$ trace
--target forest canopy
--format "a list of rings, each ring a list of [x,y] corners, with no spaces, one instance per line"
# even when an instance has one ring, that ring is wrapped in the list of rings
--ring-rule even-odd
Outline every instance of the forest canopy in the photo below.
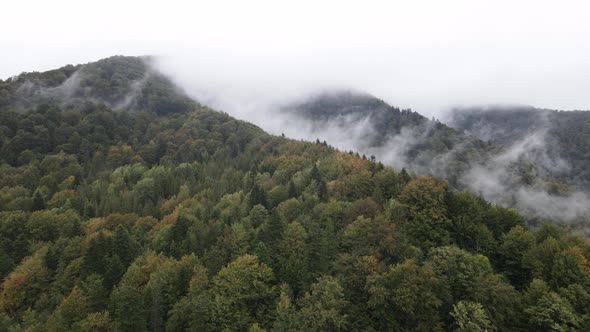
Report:
[[[115,106],[134,81],[144,76],[141,58],[116,57],[92,64],[44,73],[29,74],[1,83],[0,124],[0,331],[216,331],[220,330],[257,331],[569,331],[590,329],[590,246],[585,239],[571,235],[550,223],[532,231],[518,212],[488,203],[481,197],[452,189],[446,181],[384,166],[375,159],[337,150],[326,143],[297,141],[267,134],[257,127],[188,100],[164,79],[141,87],[139,100],[117,110]],[[15,93],[26,77],[42,86],[57,86],[86,68],[102,68],[89,82],[83,95],[24,105]]]

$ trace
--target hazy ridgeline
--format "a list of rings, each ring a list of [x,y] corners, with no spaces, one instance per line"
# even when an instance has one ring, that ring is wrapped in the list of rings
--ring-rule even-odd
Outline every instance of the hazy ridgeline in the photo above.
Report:
[[[438,111],[437,119],[429,119],[409,109],[400,109],[364,92],[347,89],[333,83],[329,89],[318,87],[318,83],[298,86],[289,84],[280,92],[272,88],[239,93],[222,85],[210,85],[190,70],[180,73],[177,67],[165,59],[154,63],[194,97],[206,104],[258,125],[274,134],[314,141],[318,139],[345,151],[351,150],[367,156],[374,155],[380,162],[421,175],[431,175],[448,180],[453,187],[468,190],[498,204],[509,207],[515,207],[533,219],[547,218],[584,227],[590,217],[590,167],[590,156],[586,151],[590,151],[590,117],[587,112],[559,112],[520,106],[455,107]]]

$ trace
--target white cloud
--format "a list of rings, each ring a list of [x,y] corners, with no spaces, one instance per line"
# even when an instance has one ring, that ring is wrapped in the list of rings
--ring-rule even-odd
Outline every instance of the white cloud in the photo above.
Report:
[[[436,1],[302,1],[292,2],[270,1],[69,1],[25,1],[8,1],[3,6],[2,60],[0,64],[0,77],[6,77],[25,71],[52,69],[67,63],[87,62],[115,54],[151,54],[168,56],[168,67],[183,82],[193,82],[192,89],[207,89],[210,95],[231,95],[234,104],[244,101],[276,98],[300,90],[329,85],[348,86],[370,92],[393,104],[432,114],[449,105],[469,103],[517,103],[564,109],[590,109],[590,102],[586,93],[590,88],[590,46],[586,38],[590,34],[589,5],[584,1],[490,1],[472,0]]]
[[[324,128],[310,128],[310,124],[273,113],[281,105],[320,88],[350,88],[367,91],[395,106],[410,107],[426,115],[442,116],[440,111],[457,104],[514,103],[561,109],[590,109],[590,42],[589,3],[581,0],[546,1],[542,0],[356,1],[316,1],[304,0],[289,2],[264,0],[240,1],[125,1],[21,0],[2,3],[4,33],[0,34],[0,77],[5,78],[23,71],[46,70],[72,63],[84,63],[117,54],[161,56],[158,66],[194,96],[237,117],[251,121],[276,134],[283,132],[291,137],[313,139],[317,136],[343,149],[356,149],[375,154],[388,163],[400,167],[405,165],[404,153],[420,134],[406,131],[394,137],[382,148],[370,149],[363,138],[370,129],[370,122],[344,117]],[[541,133],[529,137],[510,148],[496,162],[503,166],[496,169],[476,168],[471,171],[473,190],[485,191],[490,198],[505,195],[505,166],[524,153],[543,147],[544,141]],[[522,189],[511,194],[524,209],[550,205],[545,201],[552,200],[551,211],[565,211],[573,216],[586,211],[587,196],[577,193],[569,199],[555,200],[541,192]],[[432,163],[444,165],[448,156],[444,155]],[[549,163],[550,167],[561,168],[561,163]]]

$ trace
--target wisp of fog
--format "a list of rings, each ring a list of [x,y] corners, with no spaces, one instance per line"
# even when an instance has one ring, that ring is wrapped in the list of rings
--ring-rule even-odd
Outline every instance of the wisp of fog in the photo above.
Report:
[[[345,84],[325,80],[273,82],[265,78],[248,86],[239,77],[235,83],[225,81],[229,77],[219,77],[214,73],[192,73],[190,68],[196,68],[187,62],[165,57],[156,61],[157,68],[167,74],[197,100],[213,108],[227,112],[232,115],[251,122],[276,135],[284,134],[288,137],[313,141],[318,139],[344,151],[352,150],[368,156],[373,155],[386,164],[400,169],[405,168],[419,175],[432,175],[442,178],[449,177],[449,164],[468,147],[458,145],[449,151],[427,160],[421,160],[420,165],[407,160],[408,151],[423,141],[432,128],[402,128],[401,132],[388,138],[385,144],[378,146],[371,145],[376,131],[370,116],[338,115],[326,121],[313,121],[284,110],[318,95],[342,90]],[[524,159],[549,171],[558,173],[568,168],[567,162],[547,153],[545,138],[549,125],[546,121],[540,121],[544,126],[533,132],[528,133],[486,162],[474,165],[460,176],[458,182],[465,188],[497,204],[516,207],[531,216],[567,221],[575,221],[585,215],[590,215],[590,199],[587,193],[576,191],[565,197],[548,194],[541,183],[535,183],[529,186],[516,186],[510,170],[518,160]],[[434,113],[444,119],[451,119],[446,113],[450,108],[441,106]],[[492,131],[499,128],[488,128],[487,136],[496,136]],[[423,99],[429,99],[429,95],[424,95]]]
[[[344,116],[329,122],[310,123],[280,110],[321,90],[352,89],[368,92],[395,106],[412,109],[428,117],[444,118],[445,111],[455,105],[499,103],[531,105],[555,109],[590,109],[587,92],[590,88],[590,21],[586,18],[590,9],[586,1],[473,1],[469,0],[393,2],[371,1],[361,4],[343,1],[300,1],[287,4],[264,0],[244,2],[186,2],[165,6],[143,1],[118,2],[107,0],[95,8],[95,15],[84,15],[69,1],[40,2],[33,12],[28,2],[9,1],[4,8],[6,26],[17,27],[1,37],[3,48],[0,75],[5,78],[25,70],[44,70],[68,63],[83,63],[116,54],[160,56],[156,66],[200,102],[256,124],[275,135],[283,133],[292,138],[321,139],[341,149],[376,155],[381,161],[396,167],[411,167],[406,159],[406,151],[423,138],[424,132],[404,130],[377,148],[366,143],[373,133],[370,120]],[[539,132],[509,147],[490,164],[473,168],[463,181],[489,198],[501,202],[494,193],[507,191],[503,171],[515,159],[531,155],[527,149],[543,156],[543,134]],[[561,201],[542,193],[510,190],[522,206],[548,207],[547,200],[560,205],[550,210],[576,215],[590,205],[583,193]],[[443,176],[448,162],[461,146],[446,154],[439,155],[418,172]],[[561,160],[534,157],[546,167],[566,167]],[[73,87],[63,86],[58,90],[40,92],[51,94],[69,93]],[[122,108],[134,102],[131,94],[115,108]],[[37,24],[22,24],[23,16]],[[77,77],[73,76],[67,83],[75,86]]]

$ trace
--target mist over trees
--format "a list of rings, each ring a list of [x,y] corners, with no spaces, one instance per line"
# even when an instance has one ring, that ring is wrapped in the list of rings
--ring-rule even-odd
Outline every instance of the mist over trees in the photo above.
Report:
[[[447,181],[385,166],[374,158],[334,148],[330,142],[298,141],[265,133],[261,128],[192,102],[167,81],[142,85],[147,68],[141,58],[116,57],[72,69],[68,67],[0,82],[0,238],[0,331],[219,331],[382,331],[569,331],[590,329],[590,247],[586,239],[572,235],[551,222],[530,230],[519,212],[490,203],[481,197],[454,189]],[[83,94],[23,104],[17,89],[35,76],[35,89],[58,87],[75,75],[88,82]],[[422,121],[418,114],[399,111],[393,115]],[[136,101],[116,109],[130,94]],[[441,126],[452,138],[456,131]],[[141,68],[129,74],[124,68]]]
[[[290,136],[327,140],[342,149],[359,151],[397,168],[404,168],[418,175],[429,175],[446,179],[453,188],[470,191],[502,206],[516,208],[526,215],[529,223],[538,223],[549,219],[564,223],[587,234],[587,224],[590,219],[590,197],[587,176],[588,169],[587,146],[590,133],[590,117],[588,112],[561,112],[513,106],[462,109],[458,108],[443,118],[449,121],[448,125],[435,118],[429,119],[411,110],[394,107],[366,93],[349,90],[328,90],[282,106],[276,116],[286,118],[282,126]]]

